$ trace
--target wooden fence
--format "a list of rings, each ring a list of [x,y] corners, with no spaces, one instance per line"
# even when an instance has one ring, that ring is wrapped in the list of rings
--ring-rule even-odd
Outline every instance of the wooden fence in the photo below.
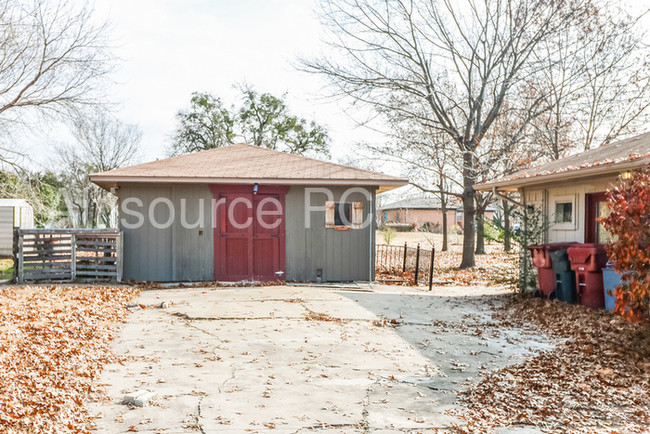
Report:
[[[380,244],[376,246],[375,258],[376,268],[391,274],[404,276],[408,272],[411,276],[411,282],[416,285],[422,283],[427,284],[431,291],[433,283],[433,274],[435,254],[435,248],[427,249],[422,249],[418,243],[416,247],[408,247],[406,242],[403,246],[395,246]]]
[[[14,228],[14,278],[15,282],[38,281],[78,281],[113,280],[118,282],[122,281],[122,233],[117,230],[111,229],[28,229]]]

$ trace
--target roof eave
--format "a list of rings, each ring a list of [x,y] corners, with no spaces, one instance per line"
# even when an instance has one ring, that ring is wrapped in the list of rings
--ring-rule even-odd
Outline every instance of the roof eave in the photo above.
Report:
[[[396,178],[394,179],[322,179],[314,178],[310,179],[270,178],[214,178],[192,177],[154,177],[132,176],[104,176],[101,174],[91,174],[90,180],[106,190],[119,186],[120,184],[135,183],[151,184],[160,183],[181,183],[204,184],[251,184],[256,183],[263,184],[286,185],[317,185],[321,186],[325,185],[340,186],[376,186],[379,192],[385,192],[408,184],[408,180]]]
[[[556,181],[574,180],[575,179],[591,177],[595,175],[609,175],[628,170],[637,169],[650,164],[650,159],[644,158],[642,159],[613,164],[596,166],[585,168],[554,173],[527,177],[522,177],[514,179],[475,184],[474,189],[481,191],[491,191],[495,189],[503,191],[517,191],[520,187],[531,186]]]

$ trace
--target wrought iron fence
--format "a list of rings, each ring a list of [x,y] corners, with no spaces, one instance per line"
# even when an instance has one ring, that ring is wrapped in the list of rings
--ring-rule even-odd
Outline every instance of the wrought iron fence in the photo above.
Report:
[[[418,243],[416,247],[409,247],[406,242],[403,246],[395,246],[383,244],[376,245],[375,260],[376,267],[378,274],[387,274],[401,277],[392,279],[392,281],[402,281],[406,282],[410,281],[414,285],[427,284],[430,290],[432,289],[435,254],[435,248],[427,249],[423,249]]]

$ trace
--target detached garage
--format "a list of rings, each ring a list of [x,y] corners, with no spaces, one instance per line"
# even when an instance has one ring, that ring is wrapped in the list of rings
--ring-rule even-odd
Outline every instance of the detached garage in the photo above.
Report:
[[[237,144],[91,175],[93,182],[119,197],[119,225],[124,234],[124,278],[141,281],[360,281],[374,280],[375,194],[407,184],[407,180],[373,172],[244,144]]]

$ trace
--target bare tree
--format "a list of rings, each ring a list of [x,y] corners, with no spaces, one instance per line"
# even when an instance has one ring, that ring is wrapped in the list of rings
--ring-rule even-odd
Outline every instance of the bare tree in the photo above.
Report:
[[[57,166],[63,168],[61,176],[66,186],[64,194],[69,213],[70,225],[85,227],[94,227],[109,223],[109,217],[115,204],[115,197],[91,183],[88,176],[90,173],[106,171],[132,164],[137,160],[139,153],[139,144],[142,134],[137,126],[122,123],[102,110],[93,114],[79,118],[75,123],[73,129],[75,143],[59,148]]]
[[[35,0],[0,0],[0,126],[10,128],[13,123],[20,122],[31,114],[60,115],[74,113],[80,106],[97,105],[99,100],[98,83],[111,69],[111,54],[107,44],[106,24],[97,23],[92,14],[92,9],[84,1],[62,0],[43,1]],[[0,159],[9,159],[5,151]]]
[[[473,185],[477,182],[478,151],[485,136],[490,130],[505,101],[537,66],[532,55],[540,43],[570,21],[572,16],[583,12],[583,2],[542,2],[534,0],[443,0],[434,2],[421,0],[326,0],[322,12],[323,22],[331,31],[330,45],[337,51],[346,55],[342,58],[302,59],[304,70],[327,75],[337,92],[374,107],[418,118],[432,128],[449,136],[455,144],[462,168],[464,223],[464,238],[461,268],[472,267],[475,262],[475,191]],[[425,116],[419,115],[410,105],[394,104],[396,94],[419,101],[428,107]]]
[[[420,190],[438,197],[442,214],[442,251],[448,251],[448,218],[447,213],[451,197],[462,198],[462,184],[459,180],[459,172],[452,154],[451,140],[449,136],[420,123],[411,117],[401,117],[398,113],[393,116],[385,114],[390,128],[387,133],[391,139],[386,143],[378,145],[364,144],[366,148],[386,161],[392,161],[401,165],[411,184]]]
[[[530,77],[521,94],[535,94],[543,98],[545,107],[550,108],[531,123],[531,138],[537,146],[542,148],[544,156],[556,160],[568,152],[587,150],[639,131],[647,125],[650,100],[650,66],[647,62],[648,48],[643,42],[644,35],[639,27],[639,18],[632,17],[613,4],[600,2],[597,9],[593,4],[590,13],[576,18],[574,25],[566,27],[541,43],[540,48],[533,53],[543,67]]]

